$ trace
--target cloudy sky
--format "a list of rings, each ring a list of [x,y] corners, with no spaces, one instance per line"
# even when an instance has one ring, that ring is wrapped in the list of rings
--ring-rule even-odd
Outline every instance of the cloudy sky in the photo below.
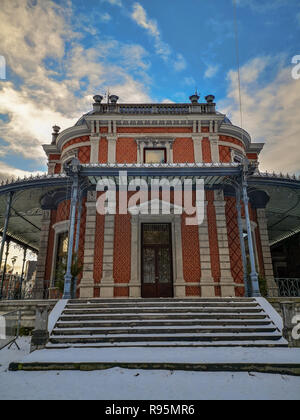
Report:
[[[6,60],[6,80],[0,80],[0,174],[18,175],[46,170],[46,160],[40,145],[51,141],[51,127],[56,123],[64,129],[75,123],[80,116],[91,109],[92,96],[97,93],[103,94],[108,89],[119,96],[121,102],[186,102],[196,88],[203,96],[213,93],[216,97],[218,110],[227,114],[235,124],[240,125],[235,40],[234,10],[232,0],[1,0],[0,17],[0,55]],[[300,54],[300,0],[237,0],[237,10],[240,54],[243,110],[243,126],[251,135],[254,142],[267,142],[261,157],[261,169],[270,171],[300,173],[300,79],[296,80],[292,77],[293,57]]]

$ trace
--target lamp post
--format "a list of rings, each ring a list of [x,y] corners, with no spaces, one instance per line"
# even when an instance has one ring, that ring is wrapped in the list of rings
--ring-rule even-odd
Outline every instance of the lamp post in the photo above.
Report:
[[[243,165],[242,180],[242,193],[245,211],[246,226],[247,232],[247,237],[249,250],[249,254],[251,270],[250,276],[251,282],[251,289],[252,287],[251,295],[254,297],[261,297],[259,286],[258,274],[256,270],[256,266],[255,259],[253,239],[252,233],[251,224],[249,213],[249,199],[247,190],[248,184],[247,179],[250,174],[249,167],[249,163],[248,159],[244,159]]]
[[[12,204],[13,192],[8,193],[7,201],[5,217],[5,220],[3,229],[1,245],[0,250],[0,263],[2,266],[2,263],[4,248],[6,242],[6,238],[9,220],[10,216],[11,204]],[[4,278],[6,266],[6,263],[5,265],[5,270],[3,266],[3,268],[1,281],[0,290],[0,300],[2,299],[3,287]]]
[[[26,259],[27,255],[27,249],[25,246],[23,249],[24,252],[23,257],[22,272],[21,272],[20,289],[20,299],[22,299],[22,290],[24,278],[25,266]]]
[[[72,297],[71,293],[72,277],[72,267],[73,249],[74,233],[75,227],[76,209],[78,198],[79,181],[80,163],[78,159],[74,158],[71,162],[70,165],[65,167],[66,172],[72,179],[71,199],[70,212],[70,221],[69,236],[68,247],[67,268],[65,276],[63,299],[71,299]]]

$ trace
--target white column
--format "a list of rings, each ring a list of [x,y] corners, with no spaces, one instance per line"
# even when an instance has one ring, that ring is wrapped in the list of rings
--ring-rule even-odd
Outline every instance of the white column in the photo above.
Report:
[[[99,145],[100,139],[99,135],[97,136],[90,136],[91,149],[90,158],[90,163],[98,163],[99,161]]]
[[[86,219],[85,234],[84,253],[83,272],[82,279],[80,285],[80,298],[90,298],[94,297],[94,263],[95,243],[96,221],[96,199],[97,195],[95,191],[88,192],[86,207]]]
[[[108,146],[108,163],[115,163],[116,161],[116,147],[117,137],[115,136],[107,136]]]
[[[173,142],[170,142],[170,159],[169,163],[174,163],[173,150]]]
[[[209,238],[208,224],[207,215],[207,202],[205,202],[205,215],[204,220],[202,224],[198,226],[199,242],[200,255],[201,277],[200,283],[201,289],[201,297],[215,297],[215,286],[213,285],[214,281],[212,274],[211,267],[211,258]]]
[[[211,146],[211,150],[212,162],[216,163],[220,162],[219,147],[219,137],[214,135],[215,136],[211,135],[209,137]]]
[[[267,284],[268,293],[269,297],[278,297],[278,288],[274,279],[274,276],[272,260],[270,248],[268,231],[267,226],[267,221],[265,211],[265,209],[257,209],[257,218],[260,237],[262,249],[265,276]]]
[[[55,171],[56,162],[51,162],[50,160],[48,163],[48,174],[50,175],[54,175]]]
[[[138,251],[139,233],[139,215],[132,215],[131,218],[131,278],[129,284],[129,297],[133,297],[136,298],[141,297],[141,281],[139,280],[138,269],[139,249]]]
[[[105,214],[104,231],[104,238],[103,261],[103,265],[100,294],[101,297],[114,297],[114,280],[113,276],[114,254],[114,233],[115,219],[115,215]]]
[[[203,161],[202,146],[202,141],[203,137],[202,135],[198,136],[193,135],[192,140],[193,138],[194,154],[195,161],[196,163],[200,163]]]
[[[40,237],[39,250],[37,261],[36,275],[35,294],[35,299],[42,299],[43,295],[44,280],[51,280],[49,279],[45,279],[45,271],[47,258],[48,246],[49,233],[51,228],[50,224],[51,220],[51,210],[44,210],[43,212]],[[53,251],[54,253],[54,248]]]
[[[214,203],[216,215],[216,222],[218,238],[219,255],[220,263],[220,268],[221,276],[220,280],[221,290],[221,295],[224,297],[234,297],[235,295],[234,279],[232,278],[231,269],[229,248],[228,241],[228,235],[225,208],[226,203],[224,199],[223,191],[216,190],[215,193],[215,199]]]
[[[175,239],[174,237],[175,242],[176,274],[175,282],[174,283],[175,297],[185,297],[186,295],[183,272],[183,265],[182,242],[182,215],[174,215],[174,227]]]

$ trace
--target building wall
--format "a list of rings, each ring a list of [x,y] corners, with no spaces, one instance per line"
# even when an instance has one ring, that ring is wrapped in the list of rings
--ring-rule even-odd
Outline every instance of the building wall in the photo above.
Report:
[[[225,225],[224,227],[221,210],[216,211],[216,199],[214,191],[206,191],[208,233],[207,241],[201,241],[198,226],[186,226],[186,214],[181,217],[181,236],[183,287],[185,296],[201,296],[204,288],[201,282],[205,281],[205,287],[212,289],[214,296],[224,296],[224,290],[230,290],[224,286],[226,266],[229,265],[232,278],[232,296],[244,296],[242,259],[239,243],[239,236],[235,198],[224,197]],[[172,152],[174,163],[194,163],[196,154],[195,135],[192,127],[117,127],[114,132],[113,123],[110,128],[101,126],[97,146],[98,163],[107,163],[114,155],[116,163],[136,163],[138,159],[138,148],[136,139],[139,135],[159,139],[160,135],[173,139]],[[132,216],[116,214],[113,220],[113,261],[112,280],[112,297],[130,297],[130,285],[132,273]],[[233,151],[245,151],[245,147],[241,141],[229,136],[211,134],[209,127],[202,127],[197,135],[200,140],[199,147],[203,162],[210,163],[214,159],[223,163],[231,163]],[[88,265],[93,267],[93,297],[101,297],[104,282],[103,278],[107,263],[104,261],[105,237],[105,216],[97,213],[94,231],[94,243],[92,252],[88,252]],[[49,172],[60,173],[65,158],[74,153],[82,164],[89,163],[92,158],[92,149],[89,136],[81,136],[64,142],[60,154],[49,155]],[[57,210],[51,212],[45,275],[46,281],[50,280],[53,255],[54,233],[52,226],[56,223],[69,219],[70,202],[66,200],[59,204]],[[79,259],[83,260],[85,255],[86,221],[86,199],[84,199],[80,235]],[[255,232],[260,270],[263,274],[264,262],[258,227]],[[256,211],[250,208],[252,222],[257,222]],[[78,297],[81,293],[82,274],[78,280]],[[257,159],[257,154],[251,153],[248,157],[253,160]],[[106,283],[106,293],[111,293]],[[228,261],[224,255],[228,251]],[[112,147],[116,148],[112,154]],[[105,253],[109,255],[109,249]]]

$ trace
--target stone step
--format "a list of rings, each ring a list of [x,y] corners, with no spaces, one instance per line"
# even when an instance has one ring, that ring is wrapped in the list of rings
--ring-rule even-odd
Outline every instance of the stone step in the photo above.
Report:
[[[172,328],[168,327],[152,328],[154,327],[132,328],[121,327],[119,328],[97,328],[85,327],[74,329],[69,329],[57,328],[52,332],[52,336],[77,336],[79,337],[83,335],[85,336],[90,335],[90,336],[101,335],[110,335],[125,334],[129,336],[131,335],[152,334],[195,334],[206,333],[212,334],[221,332],[225,334],[231,333],[235,334],[244,333],[269,333],[278,331],[276,327],[274,326],[257,327],[245,327],[241,326],[237,327],[222,326],[216,327],[209,326],[197,327],[174,327]]]
[[[108,321],[112,320],[123,321],[134,321],[141,320],[145,321],[150,320],[206,320],[210,319],[213,320],[233,320],[237,319],[248,320],[264,320],[268,319],[267,315],[263,312],[258,314],[238,313],[219,313],[215,314],[202,312],[201,314],[197,313],[189,314],[184,313],[176,314],[145,314],[141,315],[137,314],[114,314],[106,315],[98,314],[94,315],[88,314],[80,315],[64,314],[60,317],[60,321],[78,321],[82,322],[91,321]]]
[[[256,348],[287,348],[288,344],[283,339],[276,341],[266,341],[262,340],[250,341],[220,341],[214,342],[210,341],[194,342],[180,342],[176,341],[162,342],[138,342],[134,343],[130,342],[98,343],[90,343],[86,344],[82,343],[64,343],[66,344],[58,343],[55,344],[50,342],[47,344],[46,349],[53,350],[60,349],[62,350],[71,348],[78,349],[82,349],[125,348],[129,349],[132,348],[173,348],[213,348],[217,347],[226,348],[242,347],[247,348],[255,347]]]
[[[257,300],[253,299],[227,298],[214,298],[210,299],[154,299],[150,300],[134,299],[90,299],[69,301],[59,319],[51,335],[47,348],[92,347],[98,348],[107,347],[160,347],[217,346],[221,345],[232,346],[271,346],[287,344],[282,338],[281,332],[268,316]]]
[[[221,303],[224,302],[228,303],[233,302],[256,302],[255,298],[230,298],[232,297],[224,298],[215,297],[213,298],[199,298],[185,298],[184,299],[178,298],[149,298],[145,299],[139,298],[101,298],[81,299],[69,300],[67,304],[86,304],[93,303],[91,304],[112,303],[110,304],[119,303],[137,304],[140,303],[161,303],[165,302],[176,303],[176,304],[181,302],[185,303],[190,302],[190,303],[203,302],[217,302]]]
[[[272,361],[268,363],[252,362],[235,362],[231,363],[221,362],[199,363],[191,362],[154,362],[148,361],[136,362],[112,361],[104,362],[100,360],[99,362],[89,361],[81,362],[41,361],[31,362],[11,363],[9,367],[9,371],[62,371],[66,370],[91,371],[111,369],[116,368],[142,370],[153,370],[205,372],[253,372],[257,373],[300,376],[300,368],[299,364],[286,362],[284,363],[273,363]],[[208,343],[210,347],[212,346]]]
[[[200,308],[229,308],[227,307],[236,308],[256,308],[260,306],[254,302],[235,302],[229,304],[225,302],[199,302],[191,304],[192,303],[179,302],[181,303],[168,302],[164,302],[160,303],[156,302],[157,303],[139,303],[134,305],[127,303],[108,303],[98,304],[94,303],[88,304],[76,304],[66,305],[66,309],[76,310],[109,309],[114,309],[123,308],[127,309],[132,308],[136,308],[137,310],[151,308],[193,308],[191,307]]]
[[[118,308],[114,309],[110,308],[96,309],[66,309],[63,311],[63,315],[76,315],[109,314],[114,314],[118,315],[125,314],[163,314],[180,313],[184,314],[193,313],[209,313],[213,314],[224,313],[237,313],[258,314],[263,312],[262,308],[258,307],[252,308],[241,307],[237,308],[227,307],[222,308],[214,307],[210,308],[204,307],[193,307],[183,308],[179,307],[165,308],[163,307],[159,308],[155,307],[151,308],[140,308],[131,307],[127,308]]]
[[[197,335],[193,334],[167,335],[162,334],[150,335],[145,334],[127,335],[128,334],[110,336],[100,335],[88,336],[90,335],[82,336],[51,336],[50,343],[55,344],[61,344],[66,343],[70,344],[79,343],[89,344],[96,343],[100,343],[131,342],[133,346],[138,342],[152,342],[150,343],[159,342],[180,342],[184,341],[195,342],[201,342],[203,341],[208,342],[229,341],[227,342],[242,341],[254,342],[257,341],[276,341],[282,338],[281,334],[271,333],[262,333],[260,334],[256,333],[252,334],[246,333],[235,334],[227,333],[206,333]]]
[[[114,327],[148,327],[171,326],[205,326],[203,325],[212,326],[266,326],[271,324],[271,320],[265,319],[267,320],[202,320],[204,321],[196,320],[176,320],[172,321],[168,320],[162,321],[150,321],[139,320],[133,321],[129,320],[109,322],[103,321],[100,322],[83,320],[79,322],[77,321],[59,321],[56,325],[56,329],[63,328],[63,329],[70,328],[93,327],[91,328],[105,327],[109,328]]]

